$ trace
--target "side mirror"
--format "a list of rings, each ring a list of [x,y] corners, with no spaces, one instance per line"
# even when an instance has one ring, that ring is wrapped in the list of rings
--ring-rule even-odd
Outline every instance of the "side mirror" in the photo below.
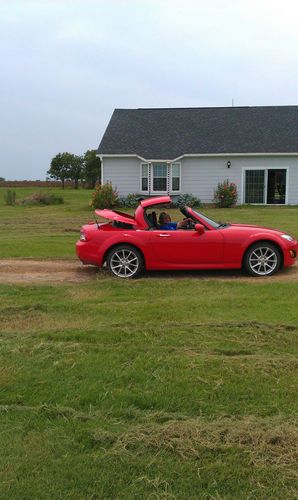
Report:
[[[203,225],[199,223],[198,223],[196,224],[195,225],[195,229],[198,234],[201,235],[205,232],[205,229]]]

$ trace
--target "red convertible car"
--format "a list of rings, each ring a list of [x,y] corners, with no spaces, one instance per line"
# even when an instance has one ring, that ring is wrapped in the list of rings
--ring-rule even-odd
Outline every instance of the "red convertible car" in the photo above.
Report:
[[[156,210],[161,211],[171,202],[170,196],[142,199],[133,216],[121,212],[106,209],[94,211],[97,215],[110,221],[105,223],[90,223],[82,227],[80,239],[76,245],[77,255],[84,264],[91,264],[100,267],[106,265],[112,274],[121,278],[134,278],[143,270],[190,270],[225,269],[243,269],[254,276],[270,276],[280,269],[294,264],[298,248],[297,241],[291,236],[280,231],[253,225],[237,224],[220,224],[189,207],[184,207],[180,209],[185,219],[184,227],[176,230],[162,228],[158,224]]]

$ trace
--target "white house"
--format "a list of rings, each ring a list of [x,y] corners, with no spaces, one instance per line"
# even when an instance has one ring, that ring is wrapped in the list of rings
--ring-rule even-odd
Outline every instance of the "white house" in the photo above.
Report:
[[[237,185],[239,198],[237,203],[269,204],[298,204],[298,106],[268,106],[261,107],[178,108],[144,109],[115,109],[98,149],[98,153],[102,162],[102,183],[109,182],[118,189],[120,195],[125,196],[130,193],[141,193],[148,196],[167,194],[174,196],[183,193],[190,193],[200,198],[203,203],[212,203],[214,190],[219,182],[228,179]]]

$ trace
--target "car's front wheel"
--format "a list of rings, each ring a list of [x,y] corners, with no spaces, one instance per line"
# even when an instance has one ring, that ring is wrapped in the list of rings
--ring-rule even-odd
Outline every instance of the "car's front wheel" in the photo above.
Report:
[[[276,246],[272,244],[265,242],[259,242],[250,247],[245,256],[244,262],[244,266],[246,270],[250,275],[255,276],[269,276],[277,272],[281,265],[281,257],[280,252]]]
[[[110,272],[117,277],[124,278],[133,278],[137,277],[140,273],[142,269],[143,265],[143,258],[140,252],[135,248],[128,245],[120,245],[113,248],[109,253],[107,257],[107,266]]]

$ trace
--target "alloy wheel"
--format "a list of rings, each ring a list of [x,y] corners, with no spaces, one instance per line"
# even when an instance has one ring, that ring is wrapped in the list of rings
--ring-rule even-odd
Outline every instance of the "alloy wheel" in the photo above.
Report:
[[[253,249],[249,255],[248,261],[249,269],[252,273],[256,275],[263,276],[269,275],[274,273],[277,268],[279,261],[279,256],[274,248],[270,246],[258,246]]]
[[[109,266],[112,273],[118,277],[125,278],[130,278],[134,276],[138,271],[140,267],[139,257],[134,250],[130,249],[123,249],[123,248],[114,252],[111,256],[109,262]]]

